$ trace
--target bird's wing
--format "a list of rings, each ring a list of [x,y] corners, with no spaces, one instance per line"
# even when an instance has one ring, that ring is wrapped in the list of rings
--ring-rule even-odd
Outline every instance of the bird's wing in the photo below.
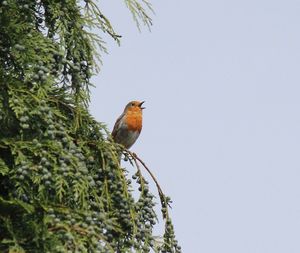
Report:
[[[119,127],[122,118],[123,118],[125,114],[123,112],[116,121],[113,129],[112,134],[113,139],[115,139],[117,133],[117,129],[118,130],[120,126]]]

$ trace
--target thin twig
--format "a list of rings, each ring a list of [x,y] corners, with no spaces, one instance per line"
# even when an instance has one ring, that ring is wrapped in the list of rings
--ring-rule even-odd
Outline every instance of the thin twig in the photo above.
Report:
[[[165,208],[165,212],[163,212],[163,217],[165,218],[169,218],[167,206],[171,207],[167,201],[167,200],[164,193],[163,192],[156,178],[149,168],[146,165],[143,160],[142,160],[134,153],[127,150],[125,151],[128,152],[133,159],[135,163],[138,170],[140,170],[139,166],[137,161],[139,161],[149,174],[155,183],[158,190],[159,196],[161,200],[162,208]]]

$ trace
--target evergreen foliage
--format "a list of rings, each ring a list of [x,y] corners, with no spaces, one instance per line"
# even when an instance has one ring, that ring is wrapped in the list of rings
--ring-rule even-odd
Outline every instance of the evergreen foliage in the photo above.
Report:
[[[120,37],[114,31],[109,21],[92,0],[85,0],[82,4],[72,0],[0,0],[0,252],[149,252],[151,247],[155,252],[180,252],[167,210],[170,200],[159,191],[165,222],[164,242],[158,246],[152,231],[158,217],[154,211],[155,197],[149,190],[148,182],[144,178],[138,165],[139,159],[129,152],[125,151],[136,172],[132,178],[139,187],[139,196],[136,200],[133,196],[134,187],[126,169],[120,167],[118,160],[118,153],[122,148],[111,141],[110,136],[104,125],[96,121],[88,112],[90,78],[97,70],[97,60],[99,49],[106,50],[102,38],[90,31],[98,28],[118,42]],[[150,25],[151,21],[144,8],[152,8],[147,1],[125,0],[136,22]]]

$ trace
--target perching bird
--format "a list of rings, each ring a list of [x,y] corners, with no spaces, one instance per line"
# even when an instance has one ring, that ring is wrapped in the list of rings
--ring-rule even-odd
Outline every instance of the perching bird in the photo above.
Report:
[[[141,101],[130,101],[126,106],[123,113],[121,115],[117,120],[115,124],[112,132],[112,136],[113,138],[116,143],[121,144],[127,149],[129,149],[135,142],[139,136],[142,129],[142,110],[146,108],[142,107],[142,106],[145,101],[139,102]]]

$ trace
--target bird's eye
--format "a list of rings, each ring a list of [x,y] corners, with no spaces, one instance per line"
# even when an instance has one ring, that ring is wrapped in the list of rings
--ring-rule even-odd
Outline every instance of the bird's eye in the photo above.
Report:
[[[136,104],[132,103],[131,102],[131,106],[134,106]]]

